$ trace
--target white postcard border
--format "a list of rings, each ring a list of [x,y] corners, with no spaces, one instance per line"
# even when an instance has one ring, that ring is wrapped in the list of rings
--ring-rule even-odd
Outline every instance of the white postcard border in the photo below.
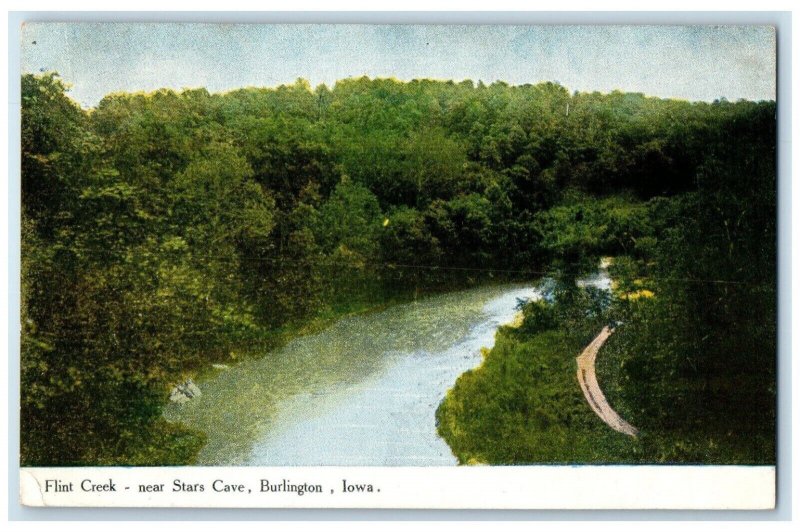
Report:
[[[314,508],[452,509],[597,509],[768,510],[775,507],[775,466],[653,466],[638,466],[362,467],[146,467],[24,468],[20,470],[21,503],[26,506],[49,507]]]

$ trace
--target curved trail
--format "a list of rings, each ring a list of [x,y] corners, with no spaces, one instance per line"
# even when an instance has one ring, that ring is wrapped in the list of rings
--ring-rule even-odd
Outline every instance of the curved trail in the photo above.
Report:
[[[601,390],[596,377],[595,362],[598,351],[613,332],[607,325],[601,331],[593,341],[588,345],[577,359],[577,378],[583,392],[592,410],[610,427],[617,431],[634,437],[638,434],[638,430],[623,419],[612,409]]]

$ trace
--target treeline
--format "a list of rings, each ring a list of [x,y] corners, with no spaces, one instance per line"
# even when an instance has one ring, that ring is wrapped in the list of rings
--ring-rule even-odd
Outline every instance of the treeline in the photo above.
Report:
[[[218,95],[199,90],[107,95],[94,109],[80,110],[56,75],[22,77],[22,463],[28,465],[190,463],[204,437],[163,421],[159,413],[171,383],[211,362],[228,360],[262,349],[314,319],[366,308],[419,291],[448,289],[500,278],[535,278],[555,264],[567,278],[589,269],[600,254],[627,255],[650,276],[727,280],[763,288],[762,311],[774,303],[774,102],[692,103],[627,94],[570,93],[558,84],[523,85],[354,79],[312,89],[305,81],[272,89],[242,89]],[[712,322],[718,298],[733,306],[728,284],[695,282],[675,286],[678,305],[695,305]],[[769,363],[775,358],[767,331],[750,339]],[[742,326],[739,313],[722,320]],[[754,361],[743,353],[743,369]]]

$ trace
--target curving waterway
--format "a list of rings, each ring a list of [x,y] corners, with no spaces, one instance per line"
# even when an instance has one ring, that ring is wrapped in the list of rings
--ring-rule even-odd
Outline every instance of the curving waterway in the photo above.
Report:
[[[245,361],[199,383],[203,395],[183,405],[171,404],[165,411],[166,418],[205,431],[209,439],[197,462],[207,465],[266,465],[413,466],[456,465],[456,460],[446,443],[436,434],[435,411],[446,392],[462,372],[481,364],[481,347],[492,347],[497,327],[514,319],[519,299],[540,298],[538,290],[522,284],[478,288],[430,297],[375,313],[344,318],[322,332],[295,339],[282,348],[257,359]]]

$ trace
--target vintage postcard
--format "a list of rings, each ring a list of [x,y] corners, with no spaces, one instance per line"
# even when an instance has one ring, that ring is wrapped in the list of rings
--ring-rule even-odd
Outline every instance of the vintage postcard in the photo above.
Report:
[[[776,31],[770,26],[235,24],[165,23],[26,23],[21,30],[21,209],[20,498],[28,506],[617,509],[771,509],[775,503],[776,429]]]

